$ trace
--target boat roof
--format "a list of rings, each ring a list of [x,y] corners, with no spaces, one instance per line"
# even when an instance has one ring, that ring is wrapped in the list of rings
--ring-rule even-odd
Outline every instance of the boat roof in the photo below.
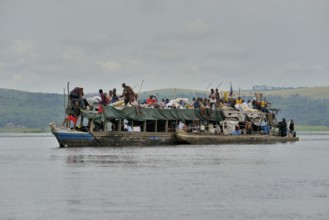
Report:
[[[92,111],[82,110],[82,116],[97,122],[101,122],[105,119],[124,119],[137,121],[156,120],[199,120],[216,121],[220,121],[224,120],[224,116],[220,110],[214,110],[209,108],[201,109],[170,109],[148,108],[140,108],[137,106],[130,107],[128,106],[121,108],[114,107],[110,105],[106,105],[108,106],[103,106],[103,112],[102,114]]]

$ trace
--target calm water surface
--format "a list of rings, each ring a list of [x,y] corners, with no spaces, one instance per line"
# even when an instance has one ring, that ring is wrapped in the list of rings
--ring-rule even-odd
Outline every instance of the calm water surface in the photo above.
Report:
[[[0,134],[0,220],[71,219],[217,219],[299,219],[329,219],[329,133],[300,134],[301,141],[292,144],[256,145],[192,146],[105,148],[59,148],[55,138],[49,134],[43,135],[17,135]]]

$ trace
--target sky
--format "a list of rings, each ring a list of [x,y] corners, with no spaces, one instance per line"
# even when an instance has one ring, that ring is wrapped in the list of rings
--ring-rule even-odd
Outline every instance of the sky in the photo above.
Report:
[[[231,81],[233,89],[250,89],[255,85],[265,85],[283,87],[309,87],[329,85],[329,0],[137,0],[0,0],[0,88],[47,93],[62,93],[68,81],[71,89],[77,86],[83,86],[85,93],[93,93],[102,88],[105,92],[115,87],[120,92],[122,82],[128,84],[136,91],[144,91],[167,88],[181,88],[202,90],[219,86],[219,90],[229,90]]]

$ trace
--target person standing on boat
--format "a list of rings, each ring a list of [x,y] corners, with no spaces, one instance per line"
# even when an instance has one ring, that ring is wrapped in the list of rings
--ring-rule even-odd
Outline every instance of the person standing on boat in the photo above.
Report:
[[[216,100],[216,94],[213,88],[212,88],[209,96],[210,108],[214,109],[215,108]]]
[[[284,117],[280,123],[279,121],[279,126],[280,136],[283,137],[287,136],[287,125],[286,120]]]
[[[110,99],[111,103],[114,103],[118,101],[118,97],[116,92],[116,88],[113,88],[112,93],[113,91],[112,97],[111,101]]]
[[[253,134],[253,130],[252,119],[250,119],[246,121],[245,128],[247,134]]]
[[[216,105],[217,106],[219,106],[221,101],[220,99],[220,95],[217,87],[215,90]]]
[[[123,89],[123,94],[119,97],[124,97],[124,102],[126,106],[129,102],[129,104],[134,100],[135,96],[135,94],[132,88],[124,83],[123,82],[122,86],[124,90]]]
[[[294,127],[294,122],[292,119],[289,124],[289,134],[294,137],[296,136],[296,133]]]
[[[112,103],[111,102],[113,95],[113,91],[111,90],[109,90],[109,92],[107,96],[108,103]]]

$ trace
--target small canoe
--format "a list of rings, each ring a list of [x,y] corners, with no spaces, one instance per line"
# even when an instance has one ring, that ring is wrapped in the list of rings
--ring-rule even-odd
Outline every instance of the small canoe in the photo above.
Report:
[[[243,134],[239,135],[230,135],[218,134],[214,134],[203,132],[198,133],[179,131],[176,134],[178,139],[186,142],[190,144],[199,145],[207,145],[216,144],[214,145],[223,144],[268,144],[279,143],[294,142],[299,140],[299,137],[285,137],[270,135],[260,135],[262,134],[247,135]]]

